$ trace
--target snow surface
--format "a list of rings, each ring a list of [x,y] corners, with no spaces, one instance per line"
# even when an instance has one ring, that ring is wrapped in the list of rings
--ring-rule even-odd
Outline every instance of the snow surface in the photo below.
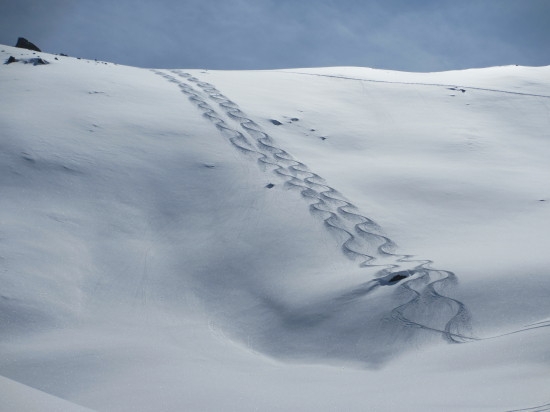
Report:
[[[74,412],[86,412],[91,410],[71,403],[59,398],[52,396],[16,382],[10,380],[0,376],[0,397],[2,405],[2,410],[11,411],[40,412],[57,412],[61,411]]]
[[[550,400],[550,284],[548,247],[550,243],[550,67],[500,67],[440,73],[404,73],[362,68],[333,68],[262,71],[148,70],[0,46],[2,60],[41,57],[51,64],[34,66],[20,62],[0,66],[1,195],[0,200],[0,410],[33,410],[39,402],[45,410],[159,411],[164,410],[383,410],[460,411],[545,410]]]

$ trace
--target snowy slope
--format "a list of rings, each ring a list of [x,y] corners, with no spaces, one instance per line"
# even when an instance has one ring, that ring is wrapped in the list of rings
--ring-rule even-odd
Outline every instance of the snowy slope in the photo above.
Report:
[[[12,411],[41,412],[57,412],[61,411],[74,412],[85,412],[90,410],[44,393],[37,390],[2,377],[0,377],[0,399],[2,399],[2,409]]]
[[[550,139],[550,67],[503,67],[440,73],[401,73],[362,68],[335,68],[264,71],[149,70],[38,53],[51,64],[35,66],[18,62],[0,66],[1,221],[0,386],[5,392],[16,382],[94,410],[506,410],[535,407],[550,402],[549,327],[550,313],[547,247],[550,243]],[[1,45],[1,58],[33,59],[34,53]],[[13,410],[5,401],[0,410]]]

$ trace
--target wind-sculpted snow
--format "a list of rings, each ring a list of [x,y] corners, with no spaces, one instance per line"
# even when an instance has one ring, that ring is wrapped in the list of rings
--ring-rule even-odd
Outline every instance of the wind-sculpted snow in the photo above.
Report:
[[[296,331],[299,324],[305,329],[336,317],[335,313],[345,311],[350,304],[360,302],[361,298],[372,294],[381,287],[395,288],[394,297],[397,304],[393,309],[378,314],[378,321],[387,327],[407,330],[407,337],[416,330],[439,334],[452,344],[474,339],[463,334],[469,323],[468,311],[463,303],[444,294],[443,290],[457,283],[453,272],[431,268],[433,261],[416,259],[411,255],[395,253],[396,244],[382,233],[381,228],[371,219],[361,214],[357,208],[320,176],[310,171],[307,165],[295,159],[286,151],[276,146],[274,140],[240,109],[237,104],[225,96],[211,84],[203,82],[187,73],[176,71],[171,72],[199,87],[209,99],[218,104],[227,118],[236,121],[231,127],[206,101],[193,87],[169,74],[159,71],[153,71],[179,86],[181,90],[229,140],[235,148],[244,153],[255,156],[262,169],[268,168],[283,180],[286,188],[298,190],[303,198],[307,200],[312,214],[321,218],[324,225],[340,242],[342,252],[351,259],[359,260],[366,273],[366,282],[342,294],[316,303],[311,307],[293,311],[270,298],[266,298],[263,303],[266,308],[283,320],[284,327]],[[340,347],[339,351],[349,358],[348,349]],[[366,326],[359,321],[354,327],[360,328]],[[248,138],[236,129],[241,126]],[[348,344],[352,346],[358,344],[352,341]],[[355,348],[357,357],[360,352]]]

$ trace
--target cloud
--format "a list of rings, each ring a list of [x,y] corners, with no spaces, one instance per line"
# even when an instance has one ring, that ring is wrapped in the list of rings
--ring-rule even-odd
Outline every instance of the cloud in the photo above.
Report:
[[[255,69],[333,65],[359,65],[404,70],[429,71],[516,63],[530,65],[550,64],[550,29],[546,19],[550,12],[550,4],[544,0],[464,0],[460,1],[438,0],[411,1],[407,0],[368,1],[364,0],[186,0],[142,0],[94,1],[58,0],[40,1],[24,0],[8,1],[0,18],[0,41],[12,45],[18,36],[26,36],[46,50],[146,67],[202,67],[214,69]]]

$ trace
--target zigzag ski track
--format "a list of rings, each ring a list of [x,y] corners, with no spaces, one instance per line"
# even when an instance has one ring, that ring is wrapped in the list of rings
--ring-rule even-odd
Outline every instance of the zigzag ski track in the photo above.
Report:
[[[375,278],[370,280],[367,287],[360,285],[357,291],[346,292],[345,296],[363,295],[378,287],[395,285],[397,293],[408,297],[407,301],[393,309],[388,318],[399,322],[402,326],[439,334],[450,343],[460,343],[478,339],[463,335],[460,331],[468,328],[469,320],[468,310],[462,302],[442,294],[442,288],[455,284],[457,280],[453,272],[433,269],[431,260],[415,260],[412,255],[394,253],[396,246],[394,242],[382,234],[379,226],[371,219],[360,214],[357,207],[347,200],[335,189],[328,185],[322,177],[310,171],[305,164],[296,160],[286,151],[276,146],[272,138],[255,122],[242,112],[237,104],[225,96],[211,84],[200,80],[185,72],[174,70],[170,74],[157,70],[151,70],[156,74],[179,86],[181,90],[228,139],[233,146],[242,153],[255,156],[262,169],[269,168],[277,175],[284,179],[286,187],[299,190],[301,195],[309,202],[311,214],[321,216],[324,225],[340,239],[342,252],[351,259],[361,259],[360,266],[376,269]],[[443,307],[447,317],[444,322],[439,321],[436,326],[415,320],[413,312],[420,310],[425,316],[435,315],[435,311],[429,307],[436,308],[440,317]],[[235,121],[236,125],[229,125],[212,107],[191,84],[195,84],[211,101],[216,103],[228,118]],[[249,137],[237,130],[239,125]],[[181,80],[172,75],[177,75]]]

